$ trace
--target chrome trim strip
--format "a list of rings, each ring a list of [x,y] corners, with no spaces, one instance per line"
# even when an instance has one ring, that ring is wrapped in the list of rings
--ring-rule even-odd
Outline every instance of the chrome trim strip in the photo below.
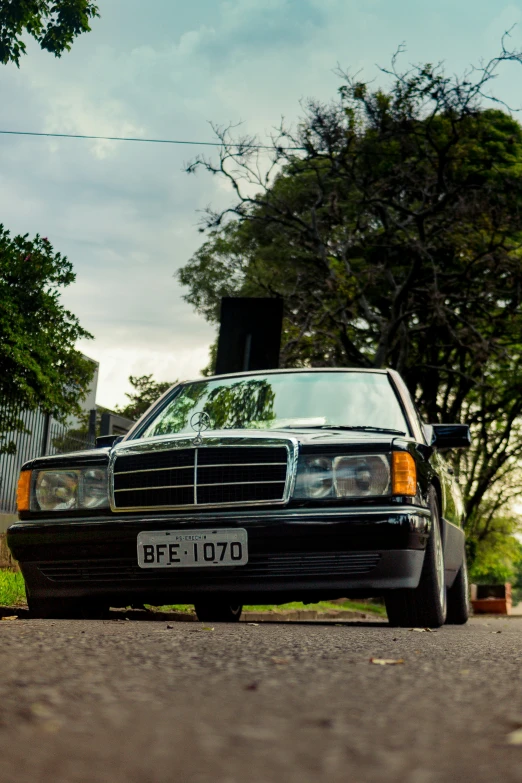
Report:
[[[417,506],[401,506],[384,506],[380,508],[356,507],[342,507],[335,509],[328,508],[266,509],[237,511],[221,507],[213,513],[207,513],[208,509],[201,505],[202,514],[173,515],[160,513],[143,518],[140,512],[144,509],[137,509],[134,516],[143,522],[154,522],[158,524],[203,525],[215,524],[215,520],[229,524],[238,521],[254,522],[258,520],[263,522],[267,519],[284,524],[331,524],[340,519],[388,516],[394,518],[399,516],[427,518],[431,516],[429,509]],[[130,521],[128,517],[119,518],[111,516],[102,518],[96,517],[79,518],[75,517],[19,520],[9,527],[19,529],[29,529],[43,525],[62,525],[75,526],[113,524],[120,522],[127,525]],[[155,507],[155,512],[161,512],[161,508]],[[120,513],[121,509],[115,511]]]
[[[202,487],[238,486],[243,486],[257,484],[286,484],[286,479],[284,480],[251,481],[232,482],[202,483],[197,484],[197,488]],[[169,489],[188,488],[196,485],[190,484],[188,485],[165,485],[149,487],[135,487],[131,488],[115,489],[114,492],[122,492],[145,491],[168,488]]]
[[[155,468],[141,470],[127,471],[119,471],[114,473],[115,476],[134,474],[155,472],[167,470],[172,470],[193,469],[194,465],[193,463],[188,465],[167,467],[161,468]]]
[[[261,463],[224,463],[204,465],[200,466],[203,468],[228,467],[239,467],[262,466],[280,466],[287,465],[287,462],[267,462]],[[155,468],[131,471],[118,471],[113,474],[116,476],[142,473],[159,472],[157,471],[190,469],[195,466],[192,464],[188,465],[171,467],[169,466],[161,468]]]
[[[203,483],[198,483],[198,487],[214,487],[225,486],[240,485],[265,484],[286,484],[286,479],[284,480],[272,480],[252,481],[230,482]]]
[[[197,497],[197,481],[198,459],[198,448],[194,448],[194,498],[193,496],[195,506],[198,502]]]
[[[20,519],[9,527],[26,530],[40,526],[53,525],[68,525],[73,527],[87,525],[111,525],[119,523],[126,525],[137,518],[141,522],[153,522],[158,524],[193,525],[215,525],[216,521],[228,524],[236,522],[252,522],[269,520],[273,522],[292,525],[309,524],[313,525],[334,524],[338,520],[366,517],[377,517],[388,516],[393,518],[400,516],[424,519],[431,517],[429,509],[416,506],[384,506],[380,509],[371,509],[361,506],[334,510],[330,509],[312,508],[289,509],[285,508],[236,511],[222,507],[210,514],[205,507],[201,506],[202,514],[153,514],[145,518],[136,512],[132,520],[122,514],[121,518],[115,517],[73,517],[48,519]],[[156,512],[161,512],[161,508],[156,507]],[[122,509],[115,509],[120,513]]]
[[[237,433],[231,434],[225,433],[218,436],[206,433],[202,440],[202,444],[194,447],[192,439],[185,436],[171,437],[164,441],[156,442],[138,440],[121,442],[110,454],[108,471],[109,479],[109,499],[111,511],[118,513],[139,513],[147,511],[177,510],[182,511],[199,507],[203,509],[226,509],[226,508],[263,506],[269,503],[273,506],[287,505],[291,497],[295,486],[299,448],[297,437],[289,436],[281,437],[253,436],[241,437]],[[225,448],[238,447],[280,448],[285,447],[287,451],[287,473],[283,496],[279,499],[251,501],[239,501],[224,503],[201,504],[197,502],[197,450],[212,446]],[[116,499],[114,485],[114,468],[116,460],[119,456],[134,455],[180,449],[191,448],[195,453],[195,462],[194,503],[177,506],[146,506],[117,508]],[[240,482],[246,485],[250,482]]]
[[[114,490],[115,493],[120,492],[126,492],[141,491],[163,489],[176,489],[193,487],[193,484],[183,485],[159,485],[151,487],[137,487],[117,489]]]
[[[199,466],[202,468],[227,467],[237,467],[260,466],[287,466],[287,462],[258,462],[254,463],[225,463],[207,464]]]

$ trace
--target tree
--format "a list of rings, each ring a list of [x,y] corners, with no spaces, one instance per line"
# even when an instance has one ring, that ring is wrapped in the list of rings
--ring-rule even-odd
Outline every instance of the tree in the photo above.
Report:
[[[26,54],[26,46],[22,37],[25,31],[39,43],[41,49],[46,50],[58,57],[65,51],[70,51],[73,40],[80,34],[92,30],[88,21],[99,16],[97,5],[90,0],[0,0],[0,60],[4,65],[12,61],[19,67],[21,55]]]
[[[221,295],[281,296],[285,301],[282,365],[290,366],[325,366],[394,367],[401,372],[428,421],[470,420],[476,440],[471,457],[458,457],[457,466],[465,483],[467,518],[475,531],[483,519],[481,504],[490,501],[508,469],[522,455],[522,435],[519,424],[522,413],[521,314],[522,282],[522,128],[499,103],[491,109],[485,103],[487,89],[502,62],[522,63],[522,52],[507,50],[505,36],[499,56],[459,78],[447,76],[441,66],[424,65],[400,72],[396,56],[386,75],[392,81],[388,90],[377,89],[345,73],[338,100],[326,105],[309,100],[297,130],[280,127],[268,155],[256,149],[256,138],[234,139],[231,129],[215,128],[222,146],[218,162],[200,156],[187,168],[190,173],[202,168],[229,181],[235,200],[225,211],[206,213],[203,227],[210,237],[178,275],[181,283],[189,288],[185,298],[211,321],[217,321]]]
[[[81,413],[79,404],[94,373],[94,364],[74,348],[77,338],[92,336],[81,327],[77,318],[59,303],[60,289],[71,284],[76,278],[66,257],[54,252],[49,240],[38,235],[31,241],[27,235],[13,237],[0,223],[0,452],[15,452],[15,444],[9,434],[15,431],[26,431],[21,416],[22,410],[39,408],[63,421],[68,415]],[[90,30],[89,20],[99,15],[97,6],[89,0],[0,0],[0,62],[19,64],[21,55],[27,52],[22,36],[25,31],[37,40],[41,47],[59,57],[66,50],[70,50],[72,42],[77,35]]]
[[[473,564],[470,570],[470,581],[488,584],[511,582],[520,582],[522,565],[522,546],[520,542],[513,534],[519,527],[519,520],[513,514],[506,514],[496,518],[488,537],[478,540],[470,538],[471,543],[475,550],[472,554],[471,560]]]
[[[139,376],[129,376],[129,382],[134,387],[134,391],[125,395],[130,400],[124,407],[115,407],[115,412],[130,419],[135,420],[141,417],[150,406],[169,388],[174,384],[167,382],[158,382],[153,379],[153,374]]]
[[[32,240],[27,235],[11,237],[10,233],[0,224],[0,397],[2,404],[0,411],[0,452],[15,449],[8,433],[17,430],[25,430],[20,415],[21,410],[38,408],[62,421],[69,415],[80,411],[79,401],[85,393],[94,371],[94,364],[74,348],[78,338],[91,338],[90,334],[80,326],[78,319],[60,304],[60,290],[76,280],[71,265],[67,258],[55,252],[49,240],[38,235]]]

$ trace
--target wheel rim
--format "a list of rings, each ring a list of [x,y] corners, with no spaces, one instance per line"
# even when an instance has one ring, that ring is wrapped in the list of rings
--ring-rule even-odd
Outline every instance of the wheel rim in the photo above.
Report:
[[[444,567],[444,559],[442,543],[439,524],[436,518],[433,520],[434,526],[434,545],[436,565],[436,574],[438,590],[439,602],[442,609],[444,612],[446,601],[445,574]]]
[[[463,568],[463,572],[464,592],[466,605],[469,611],[470,602],[469,591],[469,581],[467,567],[466,556],[464,553],[464,559],[462,567]]]

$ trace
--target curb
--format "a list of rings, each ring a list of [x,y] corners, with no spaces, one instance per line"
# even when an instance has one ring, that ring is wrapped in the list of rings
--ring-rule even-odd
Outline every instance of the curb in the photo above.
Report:
[[[343,610],[334,610],[322,612],[314,610],[291,610],[279,612],[270,610],[264,612],[246,611],[241,614],[241,622],[251,623],[274,622],[325,621],[346,621],[387,622],[386,616],[370,612],[366,613],[357,611]],[[149,611],[135,609],[111,609],[110,616],[101,619],[113,620],[188,622],[199,622],[194,613]],[[18,606],[0,606],[0,618],[16,616],[20,619],[32,619],[27,605]],[[488,620],[522,620],[522,614],[499,615],[489,614],[472,615],[473,619]]]
[[[279,612],[271,610],[263,612],[247,611],[242,613],[240,622],[286,622],[340,620],[358,620],[386,622],[386,617],[372,613],[366,613],[357,611],[339,610],[321,612],[314,610],[291,610]],[[112,609],[109,617],[104,619],[116,620],[149,621],[199,622],[194,613],[176,612],[145,611],[137,609],[122,610]],[[0,619],[4,617],[16,616],[20,619],[32,619],[27,606],[0,606]]]

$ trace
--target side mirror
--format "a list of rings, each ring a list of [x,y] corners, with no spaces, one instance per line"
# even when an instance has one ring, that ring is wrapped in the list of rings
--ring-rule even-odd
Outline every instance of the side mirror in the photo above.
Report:
[[[432,424],[431,427],[433,435],[430,445],[438,449],[468,448],[471,444],[471,436],[469,426],[464,424]]]
[[[95,448],[102,448],[111,447],[123,439],[122,435],[111,434],[107,435],[97,436],[95,444]]]

